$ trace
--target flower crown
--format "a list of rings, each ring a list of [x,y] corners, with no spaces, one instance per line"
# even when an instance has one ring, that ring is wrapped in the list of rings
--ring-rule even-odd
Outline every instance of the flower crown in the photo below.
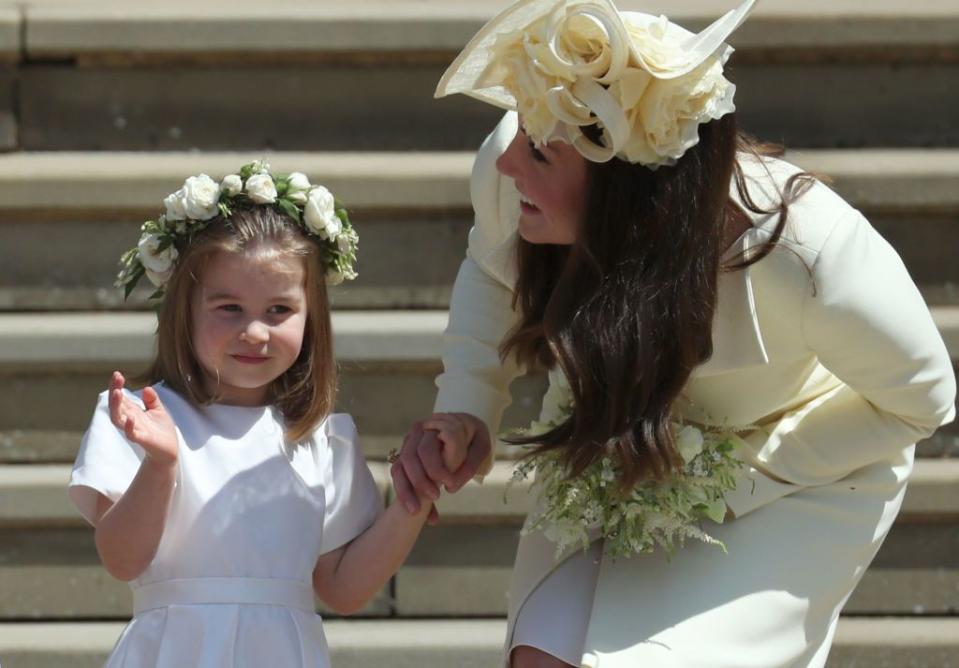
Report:
[[[700,33],[691,33],[666,19],[636,12],[620,12],[611,0],[520,0],[492,19],[465,48],[441,78],[436,91],[436,98],[460,92],[520,114],[524,129],[537,146],[558,138],[574,146],[587,160],[604,163],[614,157],[655,168],[674,164],[688,149],[698,143],[698,126],[734,111],[735,86],[723,77],[723,66],[734,49],[723,42],[745,19],[757,0],[746,0]],[[601,145],[586,138],[581,128],[596,125],[602,133]]]
[[[179,253],[216,217],[228,218],[236,211],[251,209],[256,206],[271,206],[293,219],[309,237],[317,242],[323,254],[327,284],[332,285],[356,278],[355,266],[358,243],[358,236],[351,224],[346,210],[325,186],[311,184],[304,174],[295,172],[285,175],[271,173],[269,163],[257,161],[243,166],[237,174],[229,174],[219,184],[205,173],[187,178],[182,187],[164,199],[166,213],[157,219],[145,222],[141,228],[142,234],[137,246],[123,254],[115,286],[124,288],[126,299],[144,274],[157,289],[149,298],[156,299],[162,296],[166,285],[173,273]]]

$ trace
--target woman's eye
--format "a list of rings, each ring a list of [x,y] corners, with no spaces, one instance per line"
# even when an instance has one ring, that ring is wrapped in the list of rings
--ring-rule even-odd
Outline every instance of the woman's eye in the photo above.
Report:
[[[544,155],[535,145],[531,140],[529,144],[531,155],[533,159],[539,162],[548,162]]]

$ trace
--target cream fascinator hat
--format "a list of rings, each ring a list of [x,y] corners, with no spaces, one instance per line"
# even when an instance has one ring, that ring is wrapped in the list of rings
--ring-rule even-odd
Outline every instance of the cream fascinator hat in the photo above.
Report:
[[[675,163],[688,149],[698,143],[698,125],[734,112],[735,86],[723,77],[723,66],[734,50],[724,41],[744,21],[757,0],[747,0],[696,35],[662,17],[618,10],[611,0],[520,0],[485,24],[442,76],[434,96],[462,93],[505,109],[518,110],[525,132],[538,146],[554,138],[571,143],[588,161],[605,162],[615,157],[654,168]],[[584,136],[581,127],[597,125],[602,133],[602,146]]]

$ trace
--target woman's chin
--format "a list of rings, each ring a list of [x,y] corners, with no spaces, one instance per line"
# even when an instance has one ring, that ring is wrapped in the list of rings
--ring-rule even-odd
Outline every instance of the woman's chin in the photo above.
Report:
[[[573,243],[571,239],[566,239],[564,235],[559,234],[541,219],[532,219],[524,215],[520,217],[518,228],[518,234],[525,241],[531,244],[540,245],[569,245]]]

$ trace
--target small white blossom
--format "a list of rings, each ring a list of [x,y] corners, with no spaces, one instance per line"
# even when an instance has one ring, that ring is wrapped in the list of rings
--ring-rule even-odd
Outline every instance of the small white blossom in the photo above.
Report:
[[[221,188],[222,192],[229,196],[238,195],[243,189],[243,184],[241,176],[237,174],[232,174],[225,176],[221,183]]]
[[[277,192],[275,184],[271,176],[267,173],[258,173],[253,175],[247,180],[245,188],[247,193],[251,200],[258,204],[267,204],[275,202],[277,197]]]
[[[157,234],[144,234],[138,243],[137,254],[149,280],[156,286],[160,287],[166,283],[172,275],[175,262],[178,256],[176,249],[172,244],[162,251],[158,250],[162,242]]]
[[[165,198],[166,214],[164,218],[168,221],[180,221],[188,219],[200,221],[208,220],[216,216],[218,212],[218,202],[220,194],[220,188],[218,184],[205,174],[188,178],[180,189]]]
[[[299,205],[304,205],[307,200],[307,194],[311,187],[312,187],[307,176],[299,172],[294,172],[289,175],[287,196],[290,200]]]
[[[187,218],[192,220],[203,221],[209,220],[218,214],[218,203],[220,195],[220,187],[214,180],[205,174],[197,176],[190,177],[186,180],[182,189],[184,200],[183,208]]]
[[[698,429],[688,424],[682,428],[676,438],[676,445],[680,454],[685,462],[689,463],[703,451],[704,439],[702,432]]]
[[[342,232],[342,223],[336,215],[335,199],[328,189],[323,186],[316,186],[309,192],[304,212],[304,220],[310,231],[324,239],[335,239]]]
[[[167,196],[164,200],[164,204],[166,208],[165,219],[172,221],[178,221],[186,219],[185,204],[185,193],[183,188]]]

